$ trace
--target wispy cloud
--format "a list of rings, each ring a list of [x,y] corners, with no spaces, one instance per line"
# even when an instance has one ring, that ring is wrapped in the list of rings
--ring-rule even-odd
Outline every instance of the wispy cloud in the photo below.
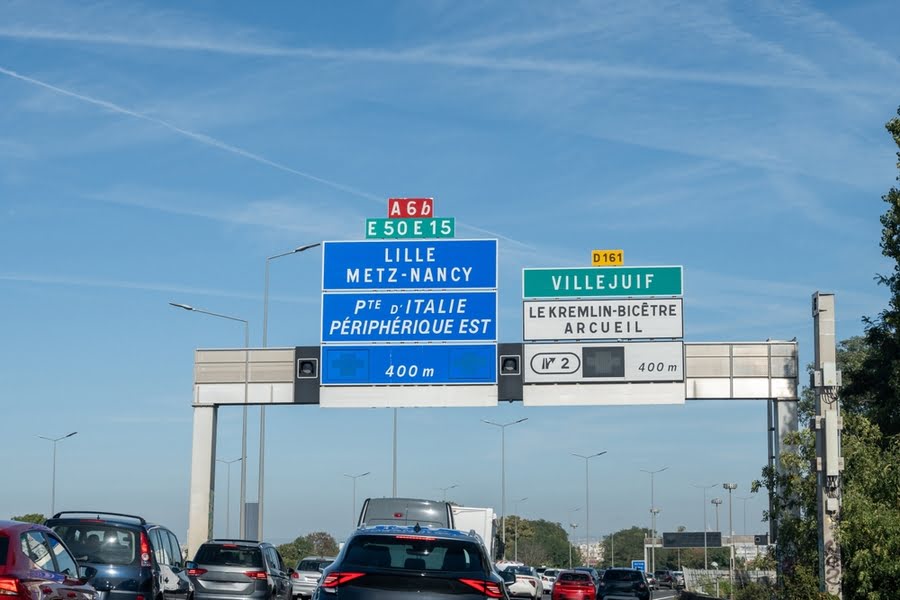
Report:
[[[0,282],[103,288],[169,293],[227,298],[254,300],[263,300],[261,295],[247,292],[210,288],[205,288],[165,282],[145,282],[125,280],[70,276],[16,273],[0,273]],[[273,300],[282,302],[305,303],[318,303],[319,299],[315,296],[306,297],[272,296]]]

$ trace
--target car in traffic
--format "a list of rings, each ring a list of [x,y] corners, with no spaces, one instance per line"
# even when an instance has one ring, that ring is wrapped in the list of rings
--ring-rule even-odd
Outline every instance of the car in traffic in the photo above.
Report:
[[[684,571],[672,571],[672,585],[673,589],[683,589],[685,586]]]
[[[659,588],[658,582],[655,576],[649,572],[643,572],[648,585],[652,591],[660,589]]]
[[[595,584],[590,574],[584,571],[565,570],[558,572],[551,594],[551,600],[595,600],[597,591]]]
[[[601,581],[598,596],[600,600],[626,599],[651,600],[651,591],[643,571],[637,569],[621,568],[607,568]]]
[[[415,526],[434,528],[455,528],[454,517],[450,502],[421,499],[386,497],[388,498],[369,498],[364,501],[358,521],[358,527],[366,527],[380,525]]]
[[[594,582],[596,592],[599,592],[599,586],[602,576],[600,572],[596,569],[592,567],[586,566],[581,566],[573,568],[575,569],[573,570],[585,572],[589,574]]]
[[[664,587],[673,588],[673,578],[671,570],[661,569],[663,570],[657,570],[654,572],[654,576],[659,586]]]
[[[312,556],[301,559],[291,574],[292,594],[295,599],[307,599],[311,597],[320,580],[322,575],[322,571],[334,561],[335,557]]]
[[[194,590],[186,573],[180,544],[174,533],[164,526],[149,522],[141,516],[107,512],[63,511],[55,514],[44,523],[66,544],[80,565],[93,567],[97,572],[90,581],[98,593],[98,600],[188,600]]]
[[[508,584],[509,593],[511,597],[529,598],[540,600],[543,594],[543,586],[540,574],[538,574],[535,568],[527,565],[515,565],[506,567],[503,572],[515,574],[515,582]]]
[[[96,600],[97,593],[89,581],[97,572],[93,567],[79,567],[75,558],[59,537],[50,529],[41,525],[14,521],[0,520],[0,598],[7,600]]]
[[[511,574],[502,577],[491,564],[485,547],[478,535],[450,529],[383,525],[357,529],[350,535],[334,562],[326,568],[312,600],[462,600],[509,599],[506,585],[514,580]]]
[[[544,593],[551,593],[556,579],[561,569],[551,568],[545,568],[540,574],[541,580],[543,587]]]
[[[280,555],[274,546],[268,543],[248,540],[213,539],[200,546],[193,560],[187,563],[187,573],[194,587],[194,600],[292,600],[291,570],[286,568]]]

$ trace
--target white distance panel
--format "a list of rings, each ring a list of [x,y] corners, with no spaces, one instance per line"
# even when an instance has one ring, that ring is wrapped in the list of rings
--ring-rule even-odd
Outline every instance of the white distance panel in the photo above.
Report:
[[[684,382],[684,343],[679,342],[666,342],[601,343],[589,344],[524,344],[523,384],[562,383],[663,382]]]
[[[523,340],[607,340],[628,339],[683,338],[683,298],[651,298],[647,299],[536,300],[523,301]]]

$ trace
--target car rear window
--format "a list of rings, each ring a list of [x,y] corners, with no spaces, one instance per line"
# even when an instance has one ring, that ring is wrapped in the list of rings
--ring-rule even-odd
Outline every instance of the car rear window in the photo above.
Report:
[[[525,566],[508,566],[505,570],[512,573],[530,576],[533,576],[532,568]]]
[[[563,582],[592,582],[591,578],[588,574],[584,573],[570,573],[564,572],[559,575],[558,581]]]
[[[0,536],[0,566],[6,565],[7,561],[7,556],[9,549],[9,538],[4,536]]]
[[[322,560],[318,561],[314,560],[304,560],[300,562],[296,570],[301,571],[312,572],[319,571],[330,565],[334,561],[330,559],[331,560]]]
[[[256,547],[241,546],[228,544],[204,544],[199,549],[194,560],[195,562],[206,565],[253,567],[263,567],[260,549]]]
[[[604,580],[609,581],[641,581],[641,575],[639,571],[619,570],[607,570],[604,576]]]
[[[485,572],[484,561],[479,545],[468,541],[436,538],[427,536],[368,536],[362,535],[351,539],[341,565],[342,569],[373,567],[387,569],[401,569],[442,572]]]
[[[51,527],[65,543],[79,562],[125,566],[139,563],[139,530],[101,522],[52,523]]]

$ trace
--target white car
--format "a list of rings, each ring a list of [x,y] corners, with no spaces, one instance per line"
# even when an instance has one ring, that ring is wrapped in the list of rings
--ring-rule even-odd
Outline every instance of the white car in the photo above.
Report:
[[[551,569],[545,569],[541,575],[541,579],[543,587],[543,591],[546,593],[551,593],[555,582],[561,569],[549,568]]]
[[[504,571],[514,573],[516,577],[516,581],[507,586],[510,597],[529,598],[536,600],[541,600],[543,593],[543,586],[541,577],[533,567],[521,565],[512,566],[505,567]]]

